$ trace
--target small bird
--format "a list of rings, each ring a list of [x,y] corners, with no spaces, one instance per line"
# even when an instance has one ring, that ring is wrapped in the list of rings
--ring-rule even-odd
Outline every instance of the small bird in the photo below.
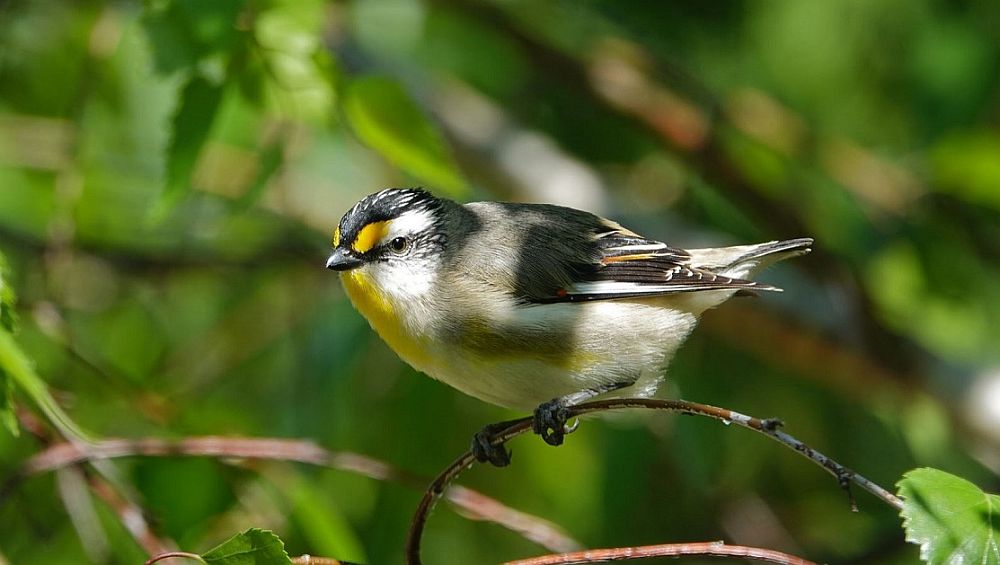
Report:
[[[621,397],[649,397],[655,392],[674,353],[695,326],[700,314],[741,292],[781,290],[747,278],[775,261],[807,253],[813,240],[805,238],[738,246],[686,250],[644,237],[616,223],[584,211],[554,205],[483,202],[461,204],[415,188],[389,188],[363,198],[344,215],[333,235],[333,252],[325,265],[339,274],[350,301],[388,345],[412,367],[473,397],[504,407],[534,412],[534,431],[552,446],[563,443],[568,407],[609,392]],[[473,451],[478,459],[499,466],[509,464],[509,451],[491,444],[495,427],[488,426],[473,438]]]

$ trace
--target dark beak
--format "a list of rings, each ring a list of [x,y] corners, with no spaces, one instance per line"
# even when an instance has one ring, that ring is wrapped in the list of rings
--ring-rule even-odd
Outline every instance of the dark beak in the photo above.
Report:
[[[356,268],[362,265],[363,261],[354,255],[351,251],[340,248],[336,248],[333,253],[328,259],[326,263],[326,268],[336,271],[345,271]]]

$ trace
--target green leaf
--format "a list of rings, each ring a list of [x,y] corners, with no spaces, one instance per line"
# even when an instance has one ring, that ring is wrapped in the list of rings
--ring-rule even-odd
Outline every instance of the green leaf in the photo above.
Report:
[[[15,298],[13,291],[7,281],[6,263],[2,255],[0,255],[0,332],[13,332],[15,328],[14,304]],[[13,405],[13,381],[8,375],[6,371],[0,368],[0,424],[8,430],[15,437],[19,435],[19,431]]]
[[[208,3],[201,0],[171,0],[160,2],[146,2],[141,22],[150,42],[156,71],[165,74],[193,68],[209,57],[229,54],[240,47],[241,32],[237,23],[245,4],[240,0],[214,0]]]
[[[195,75],[188,82],[182,92],[180,105],[172,120],[172,137],[167,152],[167,172],[163,203],[168,209],[190,191],[192,175],[202,148],[212,127],[214,119],[222,99],[222,86],[213,84],[200,75]]]
[[[254,17],[253,32],[257,44],[250,65],[260,64],[264,70],[260,84],[270,94],[263,98],[262,108],[279,118],[287,117],[299,122],[326,124],[333,114],[333,105],[336,97],[335,86],[336,66],[331,52],[325,49],[323,36],[324,4],[323,0],[301,0],[274,3]]]
[[[14,308],[16,300],[13,288],[7,283],[8,273],[6,262],[2,254],[0,254],[0,330],[5,330],[12,333],[16,327],[16,314]]]
[[[291,564],[291,560],[284,549],[284,544],[280,538],[271,531],[251,528],[229,539],[201,556],[206,562],[212,565],[278,565]]]
[[[0,373],[5,373],[12,382],[37,405],[52,425],[56,427],[65,438],[72,442],[87,442],[88,438],[81,428],[66,414],[50,394],[44,381],[35,371],[30,361],[17,344],[11,334],[5,331],[0,331]]]
[[[419,179],[454,196],[460,196],[465,193],[466,185],[454,162],[440,133],[412,100],[400,84],[391,79],[371,76],[357,79],[348,84],[343,101],[344,114],[356,134],[366,143],[390,161]]]
[[[909,471],[898,484],[898,493],[905,500],[901,513],[907,541],[920,545],[920,559],[932,564],[1000,563],[1000,496],[985,493],[973,484],[959,477],[931,468],[922,468]]]

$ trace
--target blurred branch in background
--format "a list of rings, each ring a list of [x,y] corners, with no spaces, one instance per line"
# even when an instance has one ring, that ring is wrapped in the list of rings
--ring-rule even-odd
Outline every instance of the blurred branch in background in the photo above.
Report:
[[[393,482],[418,490],[425,488],[428,480],[367,456],[346,452],[331,452],[310,441],[269,438],[193,437],[175,440],[155,438],[122,439],[108,438],[92,444],[85,450],[69,443],[53,444],[27,461],[16,476],[8,480],[0,489],[0,493],[10,493],[19,482],[35,474],[62,470],[84,462],[129,457],[210,457],[235,463],[242,459],[282,461],[304,463],[352,473],[375,480]],[[510,508],[494,499],[467,488],[455,486],[444,497],[467,518],[497,523],[552,551],[566,552],[580,548],[580,544],[550,522]],[[164,552],[163,545],[144,545],[151,556]],[[96,490],[103,496],[117,497],[104,486]],[[147,533],[134,533],[138,539],[148,539]],[[135,519],[127,519],[124,524],[134,523]],[[114,506],[119,507],[124,502],[116,502]]]
[[[47,449],[41,453],[67,445],[81,454],[77,461],[68,461],[63,465],[50,469],[56,471],[60,493],[69,515],[89,558],[95,562],[107,560],[109,556],[108,535],[97,514],[91,495],[95,495],[114,511],[120,524],[144,550],[147,554],[154,555],[168,551],[177,546],[172,540],[159,537],[147,522],[144,510],[133,500],[134,494],[114,484],[100,473],[108,468],[100,464],[91,468],[80,464],[91,462],[90,444],[77,441],[56,444],[51,433],[43,423],[28,411],[20,410],[18,416],[23,428]],[[9,499],[20,479],[15,476],[6,480],[0,487],[0,504]]]
[[[636,560],[659,557],[674,558],[685,556],[727,557],[744,558],[757,561],[790,565],[816,565],[813,562],[781,552],[766,549],[729,545],[722,542],[703,542],[699,543],[669,544],[651,546],[603,549],[595,549],[557,555],[544,556],[508,562],[504,565],[549,565],[598,563],[602,562]]]

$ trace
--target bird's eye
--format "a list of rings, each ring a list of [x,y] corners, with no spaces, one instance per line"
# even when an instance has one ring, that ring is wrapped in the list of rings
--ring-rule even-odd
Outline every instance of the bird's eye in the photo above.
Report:
[[[395,237],[389,242],[389,246],[392,251],[397,253],[401,253],[406,250],[408,246],[408,242],[406,238],[402,237]]]

